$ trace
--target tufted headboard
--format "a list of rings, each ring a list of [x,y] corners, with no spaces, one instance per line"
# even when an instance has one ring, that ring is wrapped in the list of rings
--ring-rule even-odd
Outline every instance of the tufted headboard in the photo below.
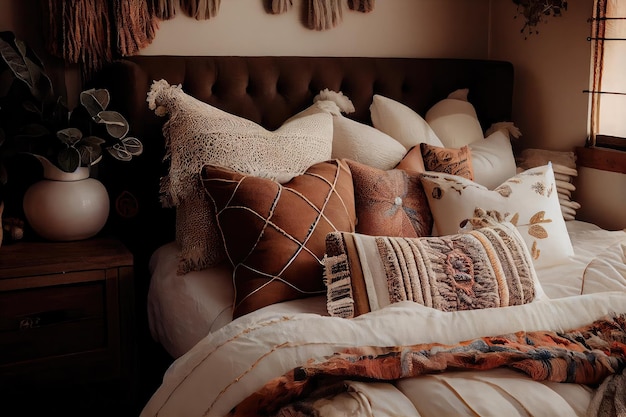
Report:
[[[122,112],[130,122],[130,135],[140,138],[144,145],[144,153],[131,162],[119,162],[110,158],[103,164],[98,165],[98,175],[110,193],[112,207],[106,231],[122,238],[141,264],[158,246],[175,239],[174,210],[161,208],[159,197],[159,179],[168,169],[164,160],[164,140],[160,131],[165,119],[157,117],[147,108],[146,95],[153,80],[165,79],[171,84],[181,84],[185,92],[214,106],[256,122],[271,130],[280,126],[286,119],[312,104],[313,97],[325,88],[343,92],[355,105],[356,111],[348,116],[363,123],[371,123],[369,109],[374,94],[380,94],[401,102],[423,115],[428,108],[457,88],[469,88],[469,99],[475,107],[484,130],[495,122],[510,120],[513,89],[513,68],[511,63],[500,61],[457,59],[342,57],[237,57],[136,56],[114,62],[100,72],[93,82],[94,86],[108,88],[111,94],[111,108]]]

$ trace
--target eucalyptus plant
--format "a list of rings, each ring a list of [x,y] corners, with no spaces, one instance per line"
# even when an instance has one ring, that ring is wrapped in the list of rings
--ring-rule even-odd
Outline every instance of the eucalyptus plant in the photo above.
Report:
[[[143,147],[139,139],[127,136],[130,126],[125,117],[116,111],[107,110],[110,100],[109,92],[105,89],[89,89],[80,94],[80,106],[70,112],[61,96],[55,95],[50,77],[46,73],[43,63],[32,49],[10,32],[0,32],[0,127],[0,167],[3,159],[9,157],[16,152],[28,152],[38,154],[47,158],[65,172],[73,172],[80,166],[91,166],[98,163],[102,158],[102,148],[106,149],[114,158],[127,161],[142,153]]]

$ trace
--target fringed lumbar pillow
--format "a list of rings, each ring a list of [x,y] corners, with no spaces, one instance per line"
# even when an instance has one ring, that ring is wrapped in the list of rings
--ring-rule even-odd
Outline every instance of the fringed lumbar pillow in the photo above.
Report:
[[[330,315],[349,318],[380,309],[390,304],[402,301],[412,301],[441,311],[450,311],[501,307],[524,304],[545,297],[540,285],[529,253],[518,231],[511,223],[494,221],[483,213],[477,213],[483,217],[473,222],[478,228],[460,234],[437,237],[408,238],[381,236],[369,236],[356,233],[331,233],[327,235],[324,274],[327,290],[327,307]]]
[[[154,82],[148,96],[149,107],[159,115],[170,115],[163,128],[166,145],[166,157],[170,162],[168,175],[162,179],[161,187],[163,206],[177,207],[177,219],[176,238],[181,247],[181,260],[179,272],[183,273],[214,265],[225,258],[221,238],[216,232],[215,215],[198,178],[203,167],[208,164],[228,168],[238,172],[282,182],[304,173],[311,165],[331,159],[333,124],[332,116],[320,105],[290,119],[275,131],[270,131],[251,121],[220,110],[185,93],[180,86],[171,86],[164,80]]]

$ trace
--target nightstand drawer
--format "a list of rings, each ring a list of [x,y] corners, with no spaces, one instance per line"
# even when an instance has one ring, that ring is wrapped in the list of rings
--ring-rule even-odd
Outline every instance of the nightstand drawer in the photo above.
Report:
[[[87,351],[107,347],[106,300],[106,283],[104,271],[89,271],[84,282],[78,282],[6,291],[0,291],[0,351],[5,352],[0,358],[0,365],[5,364]]]

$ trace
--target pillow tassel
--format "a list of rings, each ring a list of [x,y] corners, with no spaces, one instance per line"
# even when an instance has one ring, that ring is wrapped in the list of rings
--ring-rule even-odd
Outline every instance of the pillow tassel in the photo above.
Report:
[[[348,0],[348,7],[352,10],[364,13],[368,13],[374,10],[374,6],[375,0]]]
[[[346,114],[355,112],[355,108],[351,100],[347,97],[341,92],[336,92],[328,89],[324,89],[316,96],[314,98],[313,102],[316,103],[320,101],[331,101],[335,103],[341,112]]]
[[[307,0],[308,5],[307,14],[308,17],[307,22],[309,29],[320,31],[331,29],[339,24],[342,20],[341,0]]]

